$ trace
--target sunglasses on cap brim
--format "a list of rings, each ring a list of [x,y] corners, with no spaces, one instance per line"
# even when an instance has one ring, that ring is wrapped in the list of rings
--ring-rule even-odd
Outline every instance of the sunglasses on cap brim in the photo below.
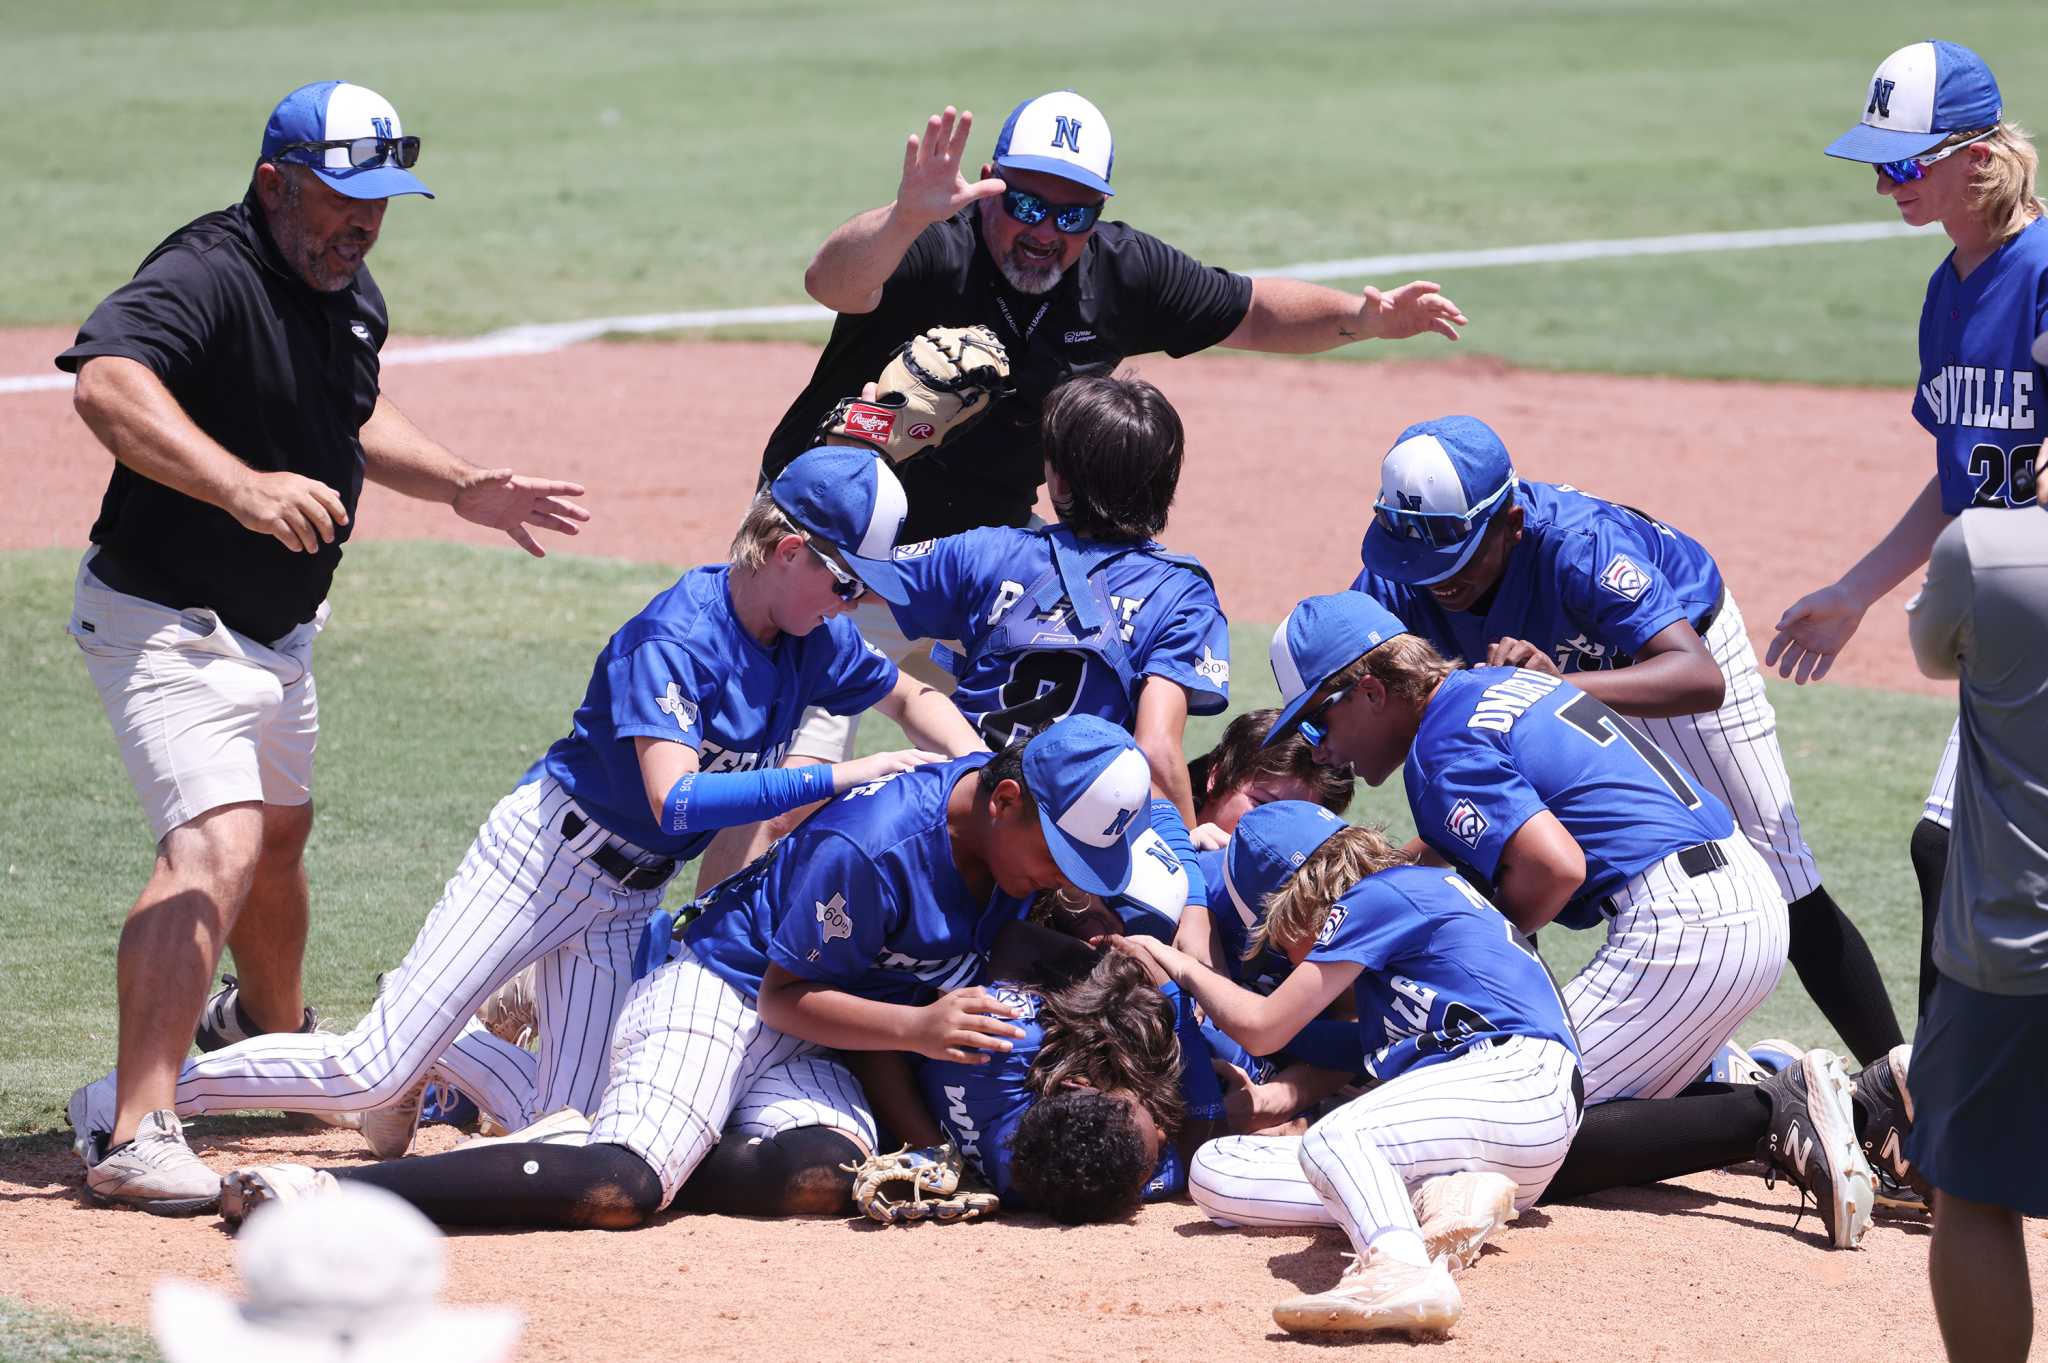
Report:
[[[1374,519],[1381,528],[1394,537],[1419,540],[1433,548],[1447,548],[1463,543],[1472,532],[1476,521],[1486,516],[1515,488],[1517,480],[1511,477],[1499,490],[1478,504],[1462,512],[1436,512],[1388,506],[1380,500],[1374,503]]]
[[[1966,147],[1990,137],[1998,129],[1994,127],[1966,135],[1961,139],[1927,154],[1902,160],[1875,164],[1875,170],[1898,185],[1922,179],[1929,168]]]
[[[843,602],[850,604],[859,600],[868,589],[864,583],[841,568],[839,564],[814,544],[806,540],[807,547],[827,569],[833,579],[833,594]]]
[[[1051,215],[1056,230],[1065,235],[1083,235],[1095,226],[1102,209],[1102,203],[1074,204],[1054,204],[1039,196],[1020,189],[1008,189],[1002,197],[1006,212],[1015,220],[1027,226],[1037,225]]]
[[[340,140],[297,142],[282,147],[277,155],[281,159],[290,152],[302,150],[318,153],[317,161],[312,164],[315,169],[325,168],[325,153],[332,149],[346,149],[350,166],[359,170],[391,165],[408,170],[418,161],[421,143],[420,137],[409,135],[395,138],[371,136]]]

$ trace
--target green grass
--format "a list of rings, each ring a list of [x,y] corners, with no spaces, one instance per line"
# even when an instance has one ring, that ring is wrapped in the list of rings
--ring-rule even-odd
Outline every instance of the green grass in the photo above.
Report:
[[[10,15],[12,115],[0,125],[1,198],[12,236],[0,260],[0,324],[74,324],[170,229],[239,195],[267,108],[293,83],[341,73],[382,90],[427,143],[420,170],[442,197],[395,203],[375,264],[400,333],[469,332],[523,321],[801,301],[801,267],[829,227],[892,193],[900,138],[949,100],[983,115],[970,154],[982,157],[1012,102],[1066,84],[1090,93],[1118,130],[1117,213],[1213,262],[1243,268],[1360,255],[1892,218],[1865,174],[1818,151],[1854,117],[1861,83],[1889,48],[1925,36],[1926,7],[1898,1],[1453,0],[1419,7],[1278,0],[1256,8],[1146,0],[1111,7],[1064,0],[988,13],[920,0],[879,8],[777,0],[741,7],[690,4],[407,3],[364,0],[344,23],[280,2],[147,5],[85,0]],[[1921,285],[1944,247],[1920,241],[1442,274],[1476,322],[1462,349],[1560,367],[1898,384],[1908,372]],[[1940,31],[1993,57],[2014,116],[2041,124],[2048,97],[2024,76],[2048,59],[2048,34],[2030,0],[1945,6]],[[1442,343],[1421,342],[1398,355],[1440,355]]]
[[[158,1363],[161,1357],[145,1330],[88,1324],[61,1313],[41,1309],[0,1297],[0,1359],[7,1363]]]
[[[657,567],[564,557],[524,565],[512,553],[438,545],[371,543],[352,547],[334,599],[335,618],[317,648],[323,706],[318,825],[307,859],[316,912],[307,957],[308,996],[332,1018],[347,1023],[371,1002],[375,973],[397,962],[491,806],[565,726],[596,651],[614,628],[671,578]],[[73,559],[43,551],[0,557],[0,653],[13,660],[11,696],[0,723],[14,794],[0,839],[0,978],[8,980],[10,1026],[0,1034],[0,1137],[62,1128],[67,1093],[111,1064],[114,1050],[113,957],[120,920],[149,872],[152,848],[96,701],[64,629]],[[1835,688],[1774,688],[1806,824],[1837,896],[1870,937],[1903,1015],[1910,1015],[1917,964],[1917,908],[1904,846],[1952,711],[1941,701]],[[1796,985],[1788,982],[1742,1034],[1784,1034],[1812,1044],[1837,1044]],[[1273,703],[1273,684],[1262,661],[1270,628],[1243,624],[1235,632],[1238,707]],[[1397,786],[1363,792],[1352,813],[1412,833]],[[1549,931],[1542,945],[1560,975],[1578,968],[1599,935]],[[897,745],[892,726],[878,719],[862,727],[864,749]],[[1190,751],[1205,749],[1223,723],[1215,718],[1191,725]],[[686,871],[669,898],[687,899],[695,877]]]

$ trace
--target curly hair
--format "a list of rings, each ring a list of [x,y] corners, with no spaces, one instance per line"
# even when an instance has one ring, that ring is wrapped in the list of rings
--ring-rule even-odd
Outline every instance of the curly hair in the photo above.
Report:
[[[1027,1209],[1040,1211],[1070,1225],[1125,1219],[1137,1208],[1152,1172],[1129,1102],[1095,1089],[1069,1088],[1035,1102],[1021,1118],[1011,1138],[1011,1199]]]
[[[1045,993],[1038,1016],[1045,1034],[1026,1085],[1041,1101],[1080,1081],[1097,1090],[1126,1090],[1138,1097],[1165,1135],[1177,1131],[1185,1112],[1178,1081],[1181,1057],[1171,1004],[1152,986],[1144,968],[1129,957],[1105,949],[1085,977]]]
[[[1396,866],[1412,864],[1408,856],[1386,838],[1381,827],[1348,826],[1337,831],[1289,877],[1285,883],[1267,897],[1260,923],[1249,935],[1243,959],[1254,960],[1270,945],[1282,950],[1289,944],[1315,941],[1337,900],[1366,877]]]
[[[1349,806],[1354,792],[1354,779],[1343,770],[1316,762],[1312,747],[1296,732],[1269,747],[1261,746],[1280,712],[1274,707],[1243,712],[1230,722],[1216,746],[1189,764],[1193,801],[1197,807],[1261,779],[1296,778],[1308,788],[1311,801],[1341,816]]]

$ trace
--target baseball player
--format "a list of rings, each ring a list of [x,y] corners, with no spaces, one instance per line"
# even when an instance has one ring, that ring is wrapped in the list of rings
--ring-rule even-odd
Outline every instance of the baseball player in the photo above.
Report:
[[[1019,1034],[1004,1003],[973,984],[1000,927],[1022,917],[1031,894],[1071,884],[1105,896],[1121,893],[1131,877],[1133,832],[1151,789],[1145,762],[1125,732],[1095,718],[1077,715],[993,755],[978,753],[885,776],[847,790],[754,863],[707,894],[671,959],[634,984],[619,1019],[611,1075],[585,1145],[514,1142],[337,1172],[387,1187],[444,1224],[625,1227],[639,1224],[669,1204],[717,1141],[735,1107],[752,1101],[763,1078],[825,1050],[914,1052],[955,1061],[1006,1050]],[[222,1213],[237,1218],[259,1201],[316,1190],[326,1175],[298,1166],[261,1166],[231,1173]],[[830,1113],[828,1095],[817,1094],[817,1120],[845,1135],[850,1148],[874,1148],[873,1122],[864,1103]]]
[[[1883,1056],[1903,1039],[1880,973],[1864,938],[1827,892],[1801,830],[1771,708],[1741,614],[1710,554],[1689,536],[1640,512],[1564,486],[1519,480],[1499,435],[1477,417],[1452,416],[1410,425],[1381,461],[1379,492],[1361,550],[1364,567],[1352,586],[1376,600],[1445,656],[1560,675],[1619,714],[1727,807],[1790,903],[1790,961],[1830,1022],[1865,1062]]]
[[[1860,95],[1861,121],[1826,148],[1828,155],[1873,166],[1876,192],[1891,199],[1908,225],[1941,224],[1954,246],[1929,279],[1918,328],[1919,372],[1911,413],[1934,439],[1935,472],[1892,529],[1837,581],[1796,601],[1781,617],[1764,661],[1800,683],[1823,679],[1874,603],[1925,565],[1936,537],[1965,507],[2018,508],[2037,503],[2033,469],[2047,428],[2048,368],[2029,351],[2032,340],[2048,327],[2048,227],[2036,188],[2037,152],[2024,130],[2003,119],[1999,86],[1979,55],[1953,43],[1924,40],[1889,54]],[[1953,729],[1910,844],[1924,908],[1919,998],[1923,1014],[1935,979],[1931,952],[1951,823],[1958,737]]]
[[[1350,826],[1317,805],[1280,801],[1247,813],[1231,843],[1227,877],[1259,914],[1253,944],[1278,946],[1294,967],[1272,995],[1254,994],[1155,939],[1118,938],[1120,949],[1150,957],[1228,1033],[1254,1052],[1274,1050],[1349,990],[1376,1086],[1317,1121],[1304,1136],[1231,1136],[1203,1145],[1194,1156],[1189,1192],[1211,1218],[1232,1225],[1337,1224],[1350,1238],[1357,1259],[1334,1288],[1281,1302],[1273,1318],[1288,1331],[1445,1330],[1463,1314],[1451,1267],[1472,1264],[1487,1237],[1540,1195],[1570,1145],[1586,1102],[1578,1049],[1564,1003],[1527,940],[1453,870],[1414,866],[1375,830]]]
[[[492,989],[536,960],[541,1042],[536,1110],[594,1109],[606,1083],[613,1022],[626,994],[634,945],[676,866],[703,850],[713,833],[937,758],[920,750],[884,753],[829,769],[782,770],[777,762],[805,704],[848,710],[877,705],[942,753],[979,750],[979,740],[944,697],[903,676],[842,617],[864,591],[900,592],[888,554],[902,519],[903,494],[887,467],[868,451],[833,449],[806,455],[759,497],[735,537],[731,564],[694,568],[619,629],[601,653],[569,735],[557,742],[495,810],[368,1014],[346,1035],[263,1035],[183,1063],[175,1097],[181,1114],[278,1107],[318,1112],[367,1110],[363,1130],[380,1156],[401,1155],[409,1144],[429,1070]],[[91,1164],[111,1116],[112,1075],[74,1093],[69,1111],[79,1151]]]

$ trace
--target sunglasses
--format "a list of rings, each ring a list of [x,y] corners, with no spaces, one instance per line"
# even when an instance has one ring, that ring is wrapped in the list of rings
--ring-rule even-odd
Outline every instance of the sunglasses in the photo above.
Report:
[[[867,590],[866,585],[858,579],[843,571],[838,564],[815,546],[807,541],[807,547],[827,569],[834,581],[833,593],[841,601],[850,605],[860,600]]]
[[[1328,736],[1328,728],[1323,718],[1332,707],[1347,696],[1354,687],[1346,686],[1334,692],[1322,702],[1303,715],[1297,723],[1297,730],[1305,742],[1314,747],[1322,744]]]
[[[1377,500],[1374,505],[1374,518],[1377,524],[1389,534],[1400,538],[1417,539],[1434,548],[1444,548],[1462,543],[1470,534],[1475,521],[1485,516],[1515,489],[1516,479],[1510,478],[1501,488],[1480,503],[1462,512],[1434,512],[1388,506]]]
[[[305,150],[323,154],[330,149],[346,148],[351,168],[366,169],[391,164],[403,169],[410,169],[418,160],[421,142],[419,136],[408,136],[394,138],[369,136],[341,140],[294,142],[280,149],[280,155],[296,150]]]
[[[1922,179],[1929,168],[1964,148],[1987,138],[1998,130],[1994,126],[1927,154],[1903,160],[1875,164],[1875,169],[1896,184],[1904,184]]]
[[[1003,204],[1010,217],[1027,226],[1039,224],[1051,213],[1056,230],[1065,235],[1081,235],[1091,230],[1097,222],[1103,205],[1098,203],[1056,205],[1041,197],[1022,190],[1010,189],[1003,194]]]

